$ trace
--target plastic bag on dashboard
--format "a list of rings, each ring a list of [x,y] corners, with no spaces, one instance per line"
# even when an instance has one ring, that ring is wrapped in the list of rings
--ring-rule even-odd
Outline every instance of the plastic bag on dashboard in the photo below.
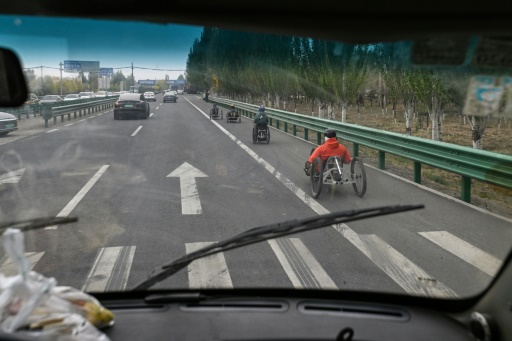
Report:
[[[83,341],[93,340],[110,341],[107,336],[97,329],[109,326],[114,323],[114,315],[100,304],[94,297],[71,287],[59,286],[54,278],[47,278],[37,272],[29,271],[29,266],[24,251],[24,237],[22,231],[15,229],[7,229],[3,235],[4,250],[19,270],[19,274],[12,276],[6,276],[0,272],[0,329],[4,332],[22,334],[43,339]]]

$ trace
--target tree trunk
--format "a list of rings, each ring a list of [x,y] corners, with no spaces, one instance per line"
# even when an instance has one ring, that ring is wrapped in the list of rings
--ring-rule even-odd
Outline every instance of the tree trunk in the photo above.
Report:
[[[405,104],[405,117],[406,129],[406,133],[407,135],[411,135],[411,125],[412,107],[412,103],[409,101],[408,100]]]
[[[342,122],[345,123],[347,119],[347,111],[348,103],[345,101],[343,101],[342,104]]]
[[[393,99],[392,102],[392,108],[393,118],[396,119],[396,100]]]
[[[311,111],[311,116],[314,116],[314,106],[315,102],[313,98],[311,102],[312,106]]]
[[[280,109],[280,97],[277,93],[275,96],[275,104],[274,108],[279,109]]]
[[[332,120],[334,119],[333,106],[333,104],[331,103],[329,103],[328,110],[328,118]]]

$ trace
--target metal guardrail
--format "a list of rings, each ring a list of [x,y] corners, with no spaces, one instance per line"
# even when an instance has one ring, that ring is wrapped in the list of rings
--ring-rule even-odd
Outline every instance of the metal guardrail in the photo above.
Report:
[[[470,202],[471,196],[471,180],[474,179],[506,188],[512,189],[512,156],[467,147],[391,132],[304,115],[270,108],[265,108],[270,120],[270,125],[280,129],[281,123],[284,123],[282,129],[287,133],[291,125],[293,135],[297,134],[297,127],[303,128],[305,139],[309,141],[309,131],[315,132],[317,136],[317,144],[322,144],[322,132],[328,128],[334,128],[339,132],[343,139],[353,143],[353,155],[358,157],[360,144],[378,151],[379,169],[385,169],[385,154],[389,153],[414,161],[414,179],[415,183],[421,183],[421,165],[424,164],[456,174],[461,175],[461,197],[463,201]],[[242,115],[252,118],[258,111],[258,106],[220,98],[209,98],[209,102],[215,103],[226,108],[232,104],[241,111]]]
[[[68,120],[71,120],[71,114],[74,113],[74,119],[83,115],[87,115],[113,107],[114,103],[118,100],[118,96],[108,97],[109,98],[100,99],[96,98],[92,99],[87,99],[87,101],[80,103],[75,103],[75,101],[71,102],[74,104],[61,105],[59,101],[58,105],[46,106],[42,109],[43,115],[44,120],[45,118],[45,128],[49,127],[48,126],[48,120],[52,118],[55,125],[57,122],[57,117],[61,116],[61,122],[64,122],[64,117],[67,113]]]

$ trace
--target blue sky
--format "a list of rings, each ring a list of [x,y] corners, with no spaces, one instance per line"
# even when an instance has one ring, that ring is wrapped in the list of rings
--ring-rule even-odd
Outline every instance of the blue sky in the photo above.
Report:
[[[100,67],[122,67],[131,65],[150,68],[169,69],[178,70],[185,69],[187,56],[195,38],[200,36],[202,27],[170,24],[164,25],[136,22],[52,18],[21,16],[0,16],[0,46],[9,48],[15,51],[21,59],[24,67],[49,66],[58,68],[61,61],[71,60],[100,61]],[[168,72],[143,70],[134,69],[135,79],[146,79],[163,78],[168,73],[171,79],[175,79],[184,71]],[[59,71],[44,68],[44,74],[58,75]],[[125,76],[132,70],[124,69]],[[36,75],[40,73],[38,68]]]

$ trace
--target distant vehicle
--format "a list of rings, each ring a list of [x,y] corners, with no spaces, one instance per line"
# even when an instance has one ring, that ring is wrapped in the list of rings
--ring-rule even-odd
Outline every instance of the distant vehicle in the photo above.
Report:
[[[177,90],[177,92],[180,96],[181,95],[184,93],[184,90]]]
[[[27,99],[24,104],[35,104],[39,103],[39,99],[38,98],[35,94],[31,93],[30,93]]]
[[[148,101],[156,101],[156,98],[154,92],[146,92],[145,91],[144,96],[147,102]]]
[[[107,92],[105,91],[99,91],[95,93],[95,97],[107,97]]]
[[[165,92],[164,95],[163,99],[163,103],[168,102],[172,102],[176,103],[177,101],[177,96],[172,92]]]
[[[107,97],[112,96],[115,94],[112,92],[107,92]]]
[[[79,96],[81,99],[92,98],[91,95],[91,93],[89,92],[81,92],[80,91]]]
[[[17,124],[17,118],[13,115],[8,113],[2,112],[0,112],[0,136],[3,136],[9,133],[18,129]]]
[[[79,100],[80,98],[79,94],[68,94],[64,99],[64,101],[68,101]]]
[[[113,94],[114,96],[118,96],[122,94],[124,92],[119,92],[121,91],[117,92],[114,92]]]
[[[49,103],[60,102],[64,100],[59,96],[57,95],[46,95],[38,102],[41,104],[45,103]]]

